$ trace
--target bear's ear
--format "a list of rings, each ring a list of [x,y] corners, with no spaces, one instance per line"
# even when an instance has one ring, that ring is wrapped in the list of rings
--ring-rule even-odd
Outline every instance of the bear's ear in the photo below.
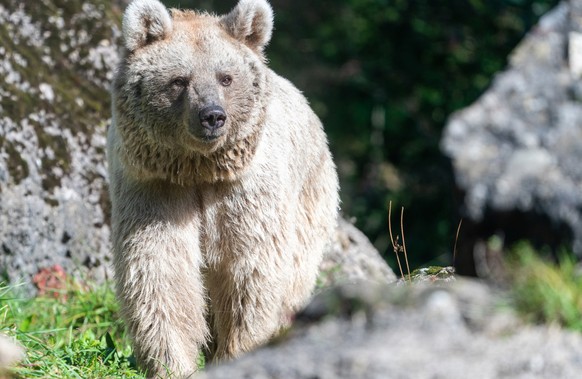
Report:
[[[273,27],[273,11],[267,0],[240,0],[234,9],[229,13],[221,18],[221,22],[228,33],[238,40],[244,43],[261,55],[265,46],[267,45],[271,38]]]
[[[125,12],[123,17],[122,26],[124,44],[128,51],[132,52],[144,46],[153,42],[164,38],[170,34],[172,30],[172,20],[167,8],[157,0],[135,0],[130,3]]]

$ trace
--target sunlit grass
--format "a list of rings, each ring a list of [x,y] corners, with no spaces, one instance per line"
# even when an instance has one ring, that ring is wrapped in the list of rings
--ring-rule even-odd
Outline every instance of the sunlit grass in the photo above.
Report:
[[[513,258],[510,266],[513,279],[513,297],[516,309],[530,321],[538,323],[556,323],[570,329],[582,332],[582,273],[573,255],[562,253],[556,263],[544,259],[527,244],[523,243],[513,248]]]
[[[27,298],[19,294],[19,288],[0,285],[0,332],[15,337],[26,348],[26,359],[12,370],[14,377],[20,378],[144,378],[136,370],[132,357],[129,340],[118,317],[118,307],[110,285],[93,286],[75,285],[71,283],[66,290],[50,291],[44,296],[33,298]]]

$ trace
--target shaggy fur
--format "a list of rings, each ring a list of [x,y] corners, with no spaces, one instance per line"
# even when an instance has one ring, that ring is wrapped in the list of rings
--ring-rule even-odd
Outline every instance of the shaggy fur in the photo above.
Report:
[[[272,33],[272,11],[266,0],[241,0],[232,12],[222,17],[188,11],[169,11],[156,0],[135,0],[126,11],[123,22],[125,49],[113,86],[113,124],[108,133],[108,153],[111,187],[114,260],[118,295],[124,317],[133,338],[136,358],[149,377],[166,376],[166,369],[183,377],[195,371],[200,349],[207,347],[214,360],[233,358],[267,341],[288,321],[290,314],[305,303],[314,285],[320,260],[335,227],[338,204],[337,176],[322,126],[298,89],[265,66],[263,51]],[[197,115],[207,106],[222,106],[226,115],[225,125],[211,132],[204,129]]]

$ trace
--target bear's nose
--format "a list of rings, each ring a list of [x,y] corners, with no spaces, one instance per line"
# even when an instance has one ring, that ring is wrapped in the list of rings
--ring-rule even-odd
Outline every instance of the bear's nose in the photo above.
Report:
[[[213,105],[203,108],[199,113],[199,118],[200,122],[203,127],[211,130],[215,130],[223,126],[225,122],[226,118],[226,114],[223,108],[217,105]]]

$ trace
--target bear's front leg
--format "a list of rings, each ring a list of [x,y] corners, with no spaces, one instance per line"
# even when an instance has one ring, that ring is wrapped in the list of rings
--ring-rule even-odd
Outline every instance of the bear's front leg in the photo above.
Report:
[[[291,283],[295,268],[292,247],[293,233],[286,233],[281,229],[291,221],[284,219],[292,214],[285,209],[275,209],[282,205],[266,191],[249,191],[243,186],[237,184],[223,192],[217,191],[214,198],[207,198],[206,204],[213,204],[206,208],[204,233],[206,269],[206,285],[210,298],[212,317],[213,343],[212,360],[217,361],[235,358],[245,352],[249,351],[266,342],[277,333],[289,315],[284,303],[286,299],[293,296]],[[267,203],[274,209],[257,209],[249,205]]]
[[[214,345],[211,358],[213,362],[233,359],[265,343],[279,331],[284,322],[286,315],[283,308],[284,295],[282,290],[286,287],[273,274],[263,275],[258,268],[247,271],[243,264],[238,267],[235,261],[216,271],[210,269],[207,275],[208,289],[211,296]]]
[[[184,377],[196,371],[200,348],[206,341],[208,333],[205,317],[205,298],[200,269],[202,259],[199,246],[199,215],[196,197],[185,189],[166,185],[134,185],[113,183],[113,228],[115,275],[118,295],[123,315],[133,340],[134,351],[139,367],[146,372],[147,377]]]

